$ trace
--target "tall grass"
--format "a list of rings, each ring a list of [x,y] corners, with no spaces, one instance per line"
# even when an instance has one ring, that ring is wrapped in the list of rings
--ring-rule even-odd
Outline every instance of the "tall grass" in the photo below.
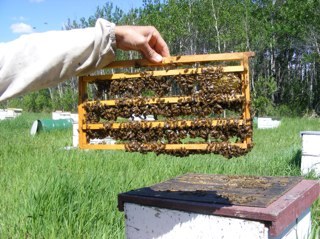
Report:
[[[33,120],[46,117],[48,115],[26,114],[11,121],[0,121],[0,238],[124,238],[124,215],[117,210],[117,195],[122,192],[147,186],[190,172],[201,173],[237,175],[284,176],[300,176],[301,140],[299,131],[312,130],[320,130],[320,119],[283,119],[280,128],[269,130],[254,130],[254,140],[255,146],[249,154],[238,158],[226,159],[218,155],[194,155],[183,158],[165,155],[156,156],[152,153],[146,154],[109,151],[64,150],[64,147],[72,144],[72,130],[44,132],[32,137],[29,133]],[[320,226],[320,204],[319,199],[312,207],[313,228],[312,237],[316,239]]]

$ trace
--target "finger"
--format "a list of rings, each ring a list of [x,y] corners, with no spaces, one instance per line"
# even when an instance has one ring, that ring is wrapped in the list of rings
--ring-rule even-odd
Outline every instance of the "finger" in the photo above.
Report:
[[[144,44],[142,48],[141,47],[141,51],[145,58],[151,61],[156,63],[160,63],[162,60],[162,56],[157,53],[156,51],[151,48],[149,44]]]
[[[161,37],[160,33],[156,30],[152,35],[151,40],[149,41],[154,41],[154,45],[153,46],[154,50],[162,56],[165,57],[169,57],[170,55],[169,49],[166,43],[162,37]]]

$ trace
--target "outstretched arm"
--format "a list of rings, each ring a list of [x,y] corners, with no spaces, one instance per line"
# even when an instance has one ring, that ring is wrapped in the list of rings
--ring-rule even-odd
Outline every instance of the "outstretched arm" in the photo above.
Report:
[[[102,68],[112,62],[115,57],[115,49],[130,50],[140,51],[148,60],[155,62],[161,62],[162,58],[170,55],[167,45],[159,33],[154,27],[146,26],[117,26],[103,19],[98,19],[94,28],[77,29],[66,31],[54,31],[42,33],[37,33],[23,36],[16,40],[11,42],[0,44],[0,101],[1,101],[32,91],[54,86],[76,75],[88,74]]]

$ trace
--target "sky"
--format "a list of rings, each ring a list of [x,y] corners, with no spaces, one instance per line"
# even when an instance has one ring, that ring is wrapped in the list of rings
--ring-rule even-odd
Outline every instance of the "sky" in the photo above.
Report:
[[[61,30],[68,19],[74,20],[78,20],[83,17],[87,18],[95,13],[97,6],[102,6],[107,2],[111,2],[115,6],[117,6],[126,12],[130,9],[142,6],[142,0],[0,0],[0,42],[7,42],[15,39],[24,34],[28,34],[34,32],[42,32],[52,30]]]

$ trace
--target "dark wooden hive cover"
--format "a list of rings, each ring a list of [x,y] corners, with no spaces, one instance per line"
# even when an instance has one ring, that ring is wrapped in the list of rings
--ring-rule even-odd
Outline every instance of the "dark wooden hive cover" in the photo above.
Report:
[[[200,203],[208,203],[226,205],[236,205],[254,207],[266,207],[288,191],[301,181],[302,177],[271,177],[249,176],[236,176],[220,175],[198,174],[187,174],[175,178],[152,186],[130,191],[119,195],[119,209],[122,210],[124,202],[130,202],[150,205],[151,206],[158,206],[157,202],[161,203],[161,199],[169,200],[175,203],[179,203],[179,201],[185,201]]]

